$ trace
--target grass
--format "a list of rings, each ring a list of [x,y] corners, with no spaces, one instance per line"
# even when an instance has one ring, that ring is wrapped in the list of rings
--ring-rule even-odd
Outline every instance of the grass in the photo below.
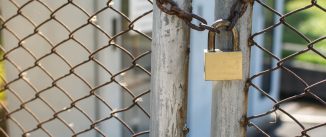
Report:
[[[296,57],[296,59],[301,61],[308,62],[315,64],[326,65],[326,60],[320,56],[319,55],[311,54],[307,53],[307,54],[300,55]]]
[[[326,32],[325,23],[326,25],[326,14],[321,10],[315,7],[305,10],[301,11],[286,18],[286,21],[293,26],[302,33],[308,38],[312,41],[313,41],[323,36],[325,36]],[[298,56],[294,59],[301,61],[317,64],[326,65],[326,59],[317,54],[309,52]],[[306,46],[308,43],[307,41],[300,37],[295,33],[287,27],[285,27],[284,32],[284,42],[287,42],[294,43]],[[306,6],[312,3],[309,2],[311,1],[305,0],[290,0],[285,3],[286,11],[287,12],[289,12]],[[323,40],[319,42],[313,47],[319,51],[326,51],[326,40]],[[326,1],[318,1],[318,4],[323,7],[326,7]],[[322,52],[324,56],[326,52]]]

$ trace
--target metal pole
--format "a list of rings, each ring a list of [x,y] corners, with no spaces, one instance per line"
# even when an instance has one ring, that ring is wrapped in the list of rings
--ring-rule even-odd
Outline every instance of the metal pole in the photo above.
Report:
[[[165,14],[158,9],[154,0],[154,22],[152,39],[151,68],[151,99],[150,108],[151,110],[150,137],[185,137],[187,132],[185,127],[187,107],[187,82],[188,69],[189,47],[190,28],[181,20],[178,17]],[[190,11],[191,0],[178,0],[177,2],[180,8]]]
[[[273,36],[273,45],[272,54],[273,52],[275,56],[280,57],[282,56],[282,45],[283,29],[283,25],[280,25],[274,29]],[[273,97],[278,98],[279,98],[280,90],[280,84],[281,72],[280,70],[276,70],[272,75],[271,86],[271,93]],[[283,14],[284,6],[284,0],[277,0],[279,1],[275,1],[275,9],[281,14]],[[272,67],[276,67],[278,62],[277,60],[272,60]],[[280,18],[281,17],[279,17],[275,15],[274,19],[274,23],[278,23]]]
[[[191,30],[190,44],[191,50],[190,54],[189,71],[189,82],[188,105],[187,124],[190,130],[187,136],[190,137],[209,137],[211,132],[210,130],[211,124],[211,112],[212,82],[204,80],[204,49],[207,49],[207,43],[208,45],[207,37],[208,39],[207,31],[203,31]],[[214,14],[214,6],[215,0],[193,0],[192,4],[193,8],[193,13],[198,15],[204,18],[209,22],[214,22],[215,19]]]
[[[238,21],[236,27],[239,33],[239,41],[241,50],[243,53],[243,80],[227,81],[213,81],[212,112],[212,128],[211,132],[212,137],[246,137],[246,124],[247,104],[248,86],[246,85],[246,81],[249,77],[250,57],[250,48],[248,45],[248,39],[251,34],[251,24],[252,4],[249,4],[247,10],[244,14]],[[230,11],[233,4],[239,0],[216,0],[215,7],[215,19],[226,19],[230,15]],[[218,48],[221,49],[232,49],[232,44],[233,44],[230,32],[222,32],[217,36]]]

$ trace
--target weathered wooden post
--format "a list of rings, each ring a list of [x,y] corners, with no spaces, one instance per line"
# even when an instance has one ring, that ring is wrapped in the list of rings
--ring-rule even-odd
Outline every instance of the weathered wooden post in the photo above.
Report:
[[[186,132],[185,127],[187,108],[187,82],[189,50],[189,43],[190,29],[182,20],[175,16],[168,15],[162,12],[156,5],[155,0],[154,1],[154,22],[152,39],[151,68],[151,99],[151,110],[150,137],[185,137]],[[177,2],[180,8],[187,11],[190,11],[191,0],[178,0]]]
[[[212,112],[212,124],[211,137],[246,137],[246,128],[245,119],[247,111],[247,96],[248,86],[246,85],[246,81],[249,76],[250,58],[250,49],[248,45],[248,39],[251,34],[251,24],[252,4],[248,4],[247,10],[243,15],[238,21],[236,27],[239,33],[239,42],[241,50],[243,54],[243,80],[221,81],[213,81]],[[230,16],[231,8],[235,2],[240,2],[240,0],[215,0],[215,19],[226,19]],[[218,48],[226,50],[228,49],[232,49],[233,39],[231,33],[223,31],[217,35]]]

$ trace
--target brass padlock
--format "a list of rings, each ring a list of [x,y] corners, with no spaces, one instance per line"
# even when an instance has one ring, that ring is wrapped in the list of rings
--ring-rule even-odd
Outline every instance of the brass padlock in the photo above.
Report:
[[[215,48],[215,32],[210,31],[208,37],[208,52],[207,50],[203,51],[205,52],[205,80],[211,80],[209,81],[218,80],[241,80],[243,76],[242,75],[242,53],[240,50],[238,33],[235,27],[232,29],[233,39],[233,50],[235,51],[223,51],[216,49]],[[219,29],[222,27],[228,27],[230,24],[230,22],[226,20],[218,20],[211,26],[215,28],[215,29]]]

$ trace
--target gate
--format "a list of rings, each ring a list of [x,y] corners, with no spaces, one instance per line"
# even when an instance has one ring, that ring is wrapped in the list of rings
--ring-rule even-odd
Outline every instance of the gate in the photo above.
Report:
[[[193,119],[202,119],[201,115],[187,119],[187,113],[194,113],[199,110],[187,111],[188,101],[188,80],[192,84],[198,84],[203,78],[204,72],[200,69],[189,68],[199,70],[202,77],[192,76],[192,72],[188,78],[188,67],[199,67],[194,64],[188,64],[189,59],[203,65],[203,59],[194,59],[194,52],[205,52],[193,49],[206,48],[206,44],[196,48],[190,48],[190,39],[197,39],[190,36],[190,30],[198,32],[202,31],[206,35],[208,31],[218,33],[216,40],[221,49],[227,50],[232,41],[228,31],[235,27],[239,33],[240,48],[243,54],[243,80],[229,81],[213,81],[212,102],[206,101],[211,104],[210,136],[278,136],[271,128],[276,126],[285,119],[294,122],[297,127],[293,134],[301,137],[321,135],[313,131],[325,129],[326,121],[306,124],[303,116],[294,114],[286,107],[286,103],[307,98],[322,105],[321,110],[326,104],[324,94],[326,78],[325,73],[325,43],[324,20],[326,2],[319,0],[315,0],[293,3],[282,0],[276,2],[259,0],[215,0],[215,20],[224,19],[230,22],[227,28],[218,29],[212,28],[205,18],[192,12],[190,0],[58,0],[54,1],[44,0],[0,0],[0,48],[1,52],[0,69],[1,99],[0,137],[66,137],[70,136],[93,137],[148,137],[182,137],[197,130]],[[300,68],[313,64],[319,68],[319,77],[306,77]],[[309,20],[310,26],[298,19],[311,18],[318,15],[320,19]],[[248,97],[260,100],[263,104],[248,103]],[[258,112],[250,109],[258,106],[266,108]],[[283,97],[279,96],[284,87],[288,96]],[[255,17],[265,14],[266,22]],[[293,46],[288,42],[296,43],[301,46]],[[209,91],[190,91],[194,92],[211,92]],[[193,9],[198,12],[204,9]],[[290,85],[281,87],[286,83]],[[292,87],[297,90],[292,92]]]
[[[146,0],[137,2],[124,0],[108,1],[104,0],[88,1],[81,0],[57,1],[50,1],[34,0],[24,1],[0,0],[1,12],[1,49],[2,57],[1,61],[2,75],[2,94],[6,99],[1,102],[3,114],[2,120],[3,126],[1,130],[1,136],[33,136],[37,137],[54,136],[147,136],[149,123],[149,100],[150,58],[150,47],[151,39],[150,35],[151,25],[145,25],[146,30],[141,30],[146,22],[151,24],[152,2]]]

